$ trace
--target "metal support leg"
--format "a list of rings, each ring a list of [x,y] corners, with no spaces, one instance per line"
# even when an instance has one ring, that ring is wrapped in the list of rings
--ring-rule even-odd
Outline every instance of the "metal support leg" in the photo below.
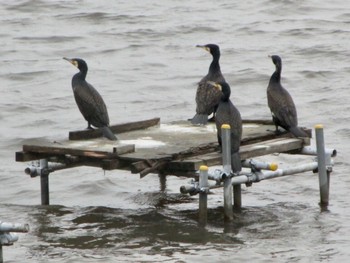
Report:
[[[160,173],[158,174],[160,185],[160,190],[161,192],[165,192],[166,188],[166,175],[162,173]]]
[[[199,188],[200,189],[199,198],[199,225],[204,227],[207,223],[207,201],[208,181],[208,167],[203,165],[204,166],[200,166]]]
[[[224,215],[225,221],[231,221],[233,218],[233,211],[232,200],[233,200],[232,196],[233,192],[232,187],[232,182],[230,174],[231,174],[231,145],[230,126],[226,124],[225,124],[221,126],[222,142],[222,149],[223,167],[225,174],[228,175],[224,180]]]
[[[323,206],[327,206],[329,202],[329,172],[327,172],[326,161],[325,149],[324,138],[323,129],[323,125],[316,125],[315,127],[316,141],[317,152],[318,170],[319,177],[320,199],[320,205]]]
[[[239,209],[240,208],[242,207],[241,189],[241,184],[237,185],[234,185],[233,188],[233,192],[234,198],[233,196],[234,202],[234,207]]]
[[[0,247],[0,263],[3,263],[3,248],[1,244]]]
[[[48,164],[48,160],[46,159],[41,159],[40,162],[41,172],[40,176],[41,188],[41,204],[44,205],[49,205],[49,181]]]

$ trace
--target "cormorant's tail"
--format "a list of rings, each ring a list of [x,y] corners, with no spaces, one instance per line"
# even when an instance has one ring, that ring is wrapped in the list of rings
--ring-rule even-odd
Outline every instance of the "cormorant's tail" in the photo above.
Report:
[[[241,164],[241,160],[239,152],[236,152],[231,154],[231,168],[233,173],[235,173],[241,171],[242,167]]]
[[[309,137],[307,133],[299,128],[300,127],[292,127],[288,130],[296,137]]]
[[[206,125],[208,121],[208,116],[205,114],[197,114],[192,118],[191,123],[194,124]]]
[[[115,135],[108,126],[104,126],[103,128],[102,126],[102,131],[104,136],[110,140],[117,140],[117,137]]]

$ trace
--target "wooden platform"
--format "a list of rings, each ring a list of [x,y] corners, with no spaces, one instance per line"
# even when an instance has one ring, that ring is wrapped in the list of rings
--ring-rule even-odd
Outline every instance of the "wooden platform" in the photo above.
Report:
[[[70,140],[53,141],[29,140],[23,147],[22,151],[16,152],[16,161],[21,162],[42,159],[47,159],[51,162],[62,163],[68,168],[76,166],[89,166],[100,167],[107,170],[120,169],[129,170],[133,173],[140,173],[141,177],[151,172],[178,175],[192,175],[198,170],[199,166],[205,164],[209,166],[221,164],[221,158],[217,141],[215,124],[210,124],[206,126],[193,126],[189,121],[180,121],[161,125],[159,117],[154,119],[111,126],[112,130],[117,134],[119,141],[110,141],[104,138],[95,138],[101,136],[100,130],[70,132],[69,136]],[[268,154],[279,152],[297,151],[309,143],[309,139],[292,138],[289,133],[284,133],[277,136],[273,132],[275,128],[270,121],[252,120],[243,122],[243,134],[241,150],[241,158],[246,159]],[[78,140],[82,138],[94,138],[87,140]],[[311,135],[311,130],[306,131]]]

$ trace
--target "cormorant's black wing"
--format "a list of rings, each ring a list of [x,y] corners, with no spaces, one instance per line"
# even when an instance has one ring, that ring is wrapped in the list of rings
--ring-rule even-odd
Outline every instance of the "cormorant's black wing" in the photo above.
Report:
[[[96,127],[101,127],[109,125],[109,119],[107,109],[105,104],[101,96],[95,88],[90,84],[85,81],[85,82],[74,85],[73,90],[75,99],[80,111],[86,120],[92,125]]]
[[[291,96],[287,90],[281,86],[277,89],[274,88],[268,89],[267,93],[268,99],[268,105],[273,115],[278,121],[280,126],[288,130],[291,127],[295,127],[298,125],[297,114],[296,108]]]
[[[225,82],[225,80],[221,74],[218,76],[212,76],[214,77],[207,76],[203,77],[201,81],[198,84],[198,86],[196,94],[196,113],[199,114],[205,114],[210,115],[214,110],[215,106],[217,106],[220,101],[222,93],[217,89],[211,85],[207,83],[207,81],[211,81],[219,83],[220,82]]]

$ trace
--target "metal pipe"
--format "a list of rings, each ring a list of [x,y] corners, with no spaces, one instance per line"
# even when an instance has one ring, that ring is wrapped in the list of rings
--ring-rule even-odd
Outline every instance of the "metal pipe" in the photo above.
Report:
[[[29,225],[27,224],[11,223],[5,222],[1,222],[0,220],[0,233],[3,232],[28,232],[29,230]]]
[[[233,185],[233,206],[236,208],[240,208],[242,207],[241,188],[241,184],[237,185]]]
[[[7,246],[11,245],[18,240],[18,236],[8,232],[28,232],[29,230],[29,225],[27,224],[9,223],[0,221],[0,263],[3,263],[3,245]]]
[[[238,175],[240,176],[235,176],[231,178],[232,184],[233,186],[243,184],[262,181],[262,180],[273,179],[273,178],[296,174],[311,171],[315,171],[318,167],[318,162],[311,162],[294,167],[282,169],[278,169],[274,171],[266,170],[268,171],[257,171],[253,173]],[[181,193],[189,193],[191,192],[195,194],[196,185],[191,185],[189,186],[181,186]],[[218,188],[224,186],[221,184],[209,183],[207,188],[211,189]]]
[[[243,183],[258,182],[262,180],[272,179],[273,178],[285,176],[314,170],[317,169],[317,162],[313,162],[306,164],[302,165],[285,169],[278,169],[275,171],[262,171],[253,173],[250,175],[243,175],[235,177],[232,178],[232,184],[235,185],[241,184]]]
[[[231,170],[231,137],[230,139],[231,130],[230,125],[224,123],[221,127],[222,149],[222,157],[223,169],[226,174],[230,174]],[[224,189],[223,193],[224,203],[224,217],[225,221],[232,221],[233,219],[233,213],[232,200],[233,200],[232,196],[233,192],[232,187],[231,176],[227,176],[224,180]]]
[[[28,166],[27,169],[26,167],[24,171],[28,176],[29,174],[31,178],[32,176],[32,178],[38,176],[38,168],[36,166],[32,165]]]
[[[315,147],[308,146],[306,146],[301,149],[300,154],[309,155],[317,156],[317,149],[313,148]],[[325,154],[330,156],[331,157],[336,157],[337,155],[337,151],[338,150],[334,149],[325,148]]]
[[[248,168],[254,168],[259,170],[263,169],[266,170],[270,170],[274,171],[278,169],[278,164],[274,163],[267,163],[258,161],[251,159],[250,160],[246,160],[242,161],[242,166]]]
[[[48,160],[46,159],[41,159],[40,162],[41,172],[40,176],[41,190],[41,204],[44,205],[49,205],[49,179],[48,164]]]
[[[207,223],[207,193],[209,188],[208,187],[208,167],[203,165],[204,166],[200,166],[199,189],[199,225],[204,227]]]
[[[226,174],[230,174],[231,170],[231,130],[230,125],[226,124],[223,124],[221,127],[221,138],[222,153],[222,157],[223,169]]]
[[[8,246],[13,245],[13,243],[17,241],[19,237],[17,237],[19,236],[11,233],[1,233],[0,236],[0,245],[3,246]]]
[[[210,180],[214,180],[215,181],[220,182],[227,176],[225,172],[219,169],[215,169],[213,173],[209,173],[208,175],[208,179]]]
[[[318,169],[319,178],[320,198],[320,202],[321,206],[327,206],[329,202],[329,186],[328,179],[329,175],[327,175],[326,158],[325,149],[324,138],[323,129],[323,125],[320,125],[320,124],[315,126],[316,142],[317,151]]]

